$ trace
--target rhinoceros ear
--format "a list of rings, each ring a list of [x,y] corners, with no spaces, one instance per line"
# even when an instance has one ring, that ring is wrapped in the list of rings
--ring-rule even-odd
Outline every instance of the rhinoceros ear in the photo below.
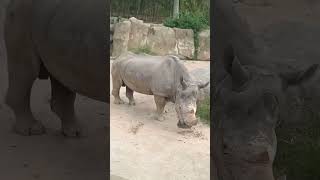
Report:
[[[180,83],[182,87],[182,90],[185,90],[187,87],[187,85],[182,76],[180,78]]]
[[[279,75],[280,77],[283,81],[284,87],[285,89],[289,87],[289,86],[293,86],[298,85],[309,80],[311,78],[315,76],[317,71],[318,71],[319,67],[319,65],[317,64],[313,64],[306,69],[302,71],[286,73],[280,73]]]

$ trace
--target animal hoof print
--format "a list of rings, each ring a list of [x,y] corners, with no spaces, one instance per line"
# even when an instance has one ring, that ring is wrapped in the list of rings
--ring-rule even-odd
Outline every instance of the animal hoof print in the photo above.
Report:
[[[86,130],[82,127],[78,125],[66,125],[68,126],[63,126],[62,130],[62,134],[67,137],[83,137],[87,136],[87,130]]]
[[[37,122],[29,123],[16,123],[13,127],[14,132],[16,132],[18,134],[25,136],[37,135],[41,135],[45,133],[45,128],[40,122],[36,121]]]

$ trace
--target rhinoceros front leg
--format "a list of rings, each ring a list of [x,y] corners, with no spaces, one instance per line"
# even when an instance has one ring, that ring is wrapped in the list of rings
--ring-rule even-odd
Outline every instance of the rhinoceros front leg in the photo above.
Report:
[[[27,66],[23,68],[23,65],[15,64],[14,62],[10,62],[10,58],[8,62],[8,67],[9,85],[6,98],[6,103],[13,111],[15,115],[15,123],[13,126],[13,130],[17,133],[21,135],[39,135],[45,133],[45,129],[43,125],[38,121],[34,117],[31,111],[30,104],[30,99],[31,91],[33,83],[36,78],[36,76],[32,69]]]
[[[61,120],[62,126],[62,131],[63,135],[70,137],[78,137],[86,135],[86,131],[83,126],[81,126],[75,114],[74,105],[75,99],[77,94],[68,89],[54,78],[50,76],[52,89],[51,106],[52,111],[56,113]]]
[[[32,49],[30,49],[31,45],[23,41],[16,41],[22,35],[12,34],[7,36],[7,53],[8,76],[9,84],[6,97],[6,103],[13,111],[15,115],[15,123],[13,126],[13,130],[17,133],[21,135],[39,135],[45,133],[45,129],[43,125],[38,121],[34,117],[31,111],[30,104],[30,98],[32,86],[37,77],[40,66],[40,62],[33,53]],[[11,38],[14,37],[14,40]]]
[[[135,101],[133,95],[134,91],[128,87],[126,85],[126,95],[129,100],[129,105],[135,105]]]
[[[154,117],[156,120],[163,121],[165,120],[164,115],[163,117],[164,108],[166,104],[166,98],[161,96],[154,95],[154,99],[156,104],[156,109],[157,107],[156,113]]]

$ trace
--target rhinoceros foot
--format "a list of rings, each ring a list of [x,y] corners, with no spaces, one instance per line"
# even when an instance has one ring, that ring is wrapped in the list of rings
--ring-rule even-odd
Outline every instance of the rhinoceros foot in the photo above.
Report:
[[[136,105],[136,102],[134,100],[130,100],[129,103],[129,105],[134,106]]]
[[[71,137],[83,137],[87,136],[87,129],[80,124],[76,122],[71,122],[73,123],[63,123],[62,126],[62,133],[64,136]]]
[[[114,104],[124,104],[124,101],[122,99],[118,98],[117,97],[114,101]]]
[[[13,125],[13,129],[16,133],[24,136],[39,135],[44,134],[45,132],[45,128],[39,121],[33,120],[28,121],[24,121],[20,120],[22,121],[17,122]]]
[[[165,119],[163,115],[155,114],[154,117],[155,120],[160,121],[164,121]]]
[[[62,127],[62,133],[64,136],[71,137],[83,137],[87,136],[88,133],[86,128],[85,128],[79,124],[77,123],[66,123],[68,124],[63,124]]]

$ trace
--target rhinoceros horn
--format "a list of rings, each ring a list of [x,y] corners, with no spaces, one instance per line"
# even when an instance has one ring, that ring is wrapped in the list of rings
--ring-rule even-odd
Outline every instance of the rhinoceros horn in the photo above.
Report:
[[[236,90],[240,88],[249,80],[249,76],[247,72],[242,66],[236,57],[235,57],[232,63],[231,71],[232,81],[232,86],[233,90]]]
[[[198,86],[199,90],[200,89],[204,88],[211,82],[210,81],[203,83],[199,83]]]

